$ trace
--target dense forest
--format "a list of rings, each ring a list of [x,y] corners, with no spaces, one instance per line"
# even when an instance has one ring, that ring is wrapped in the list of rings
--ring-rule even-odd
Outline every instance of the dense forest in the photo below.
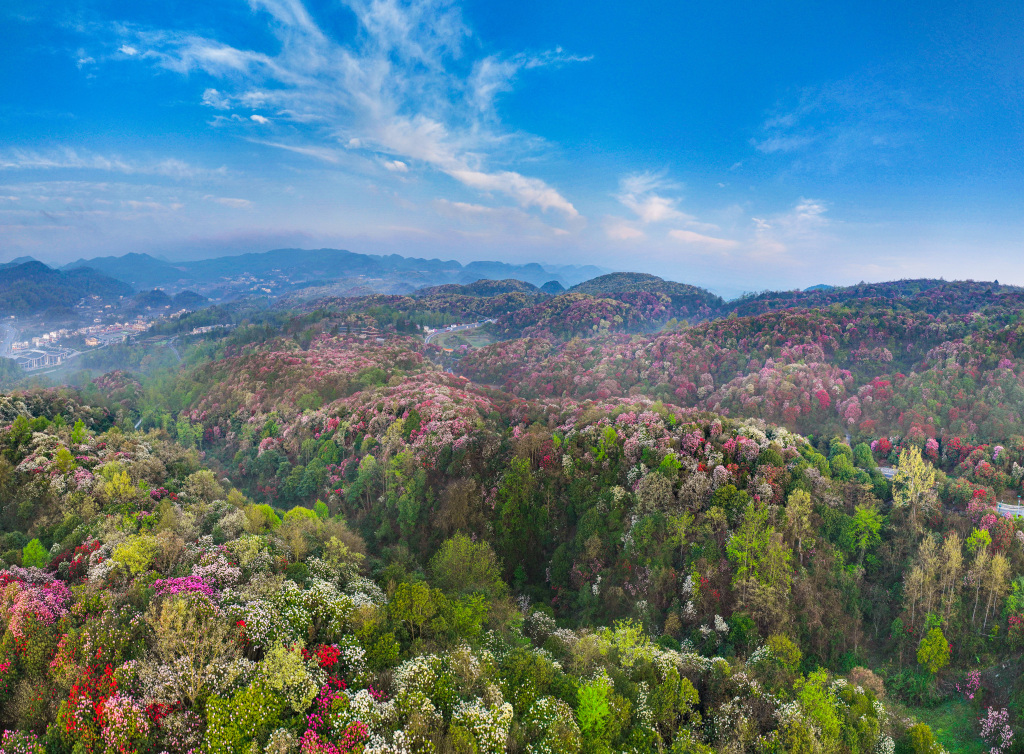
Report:
[[[122,367],[80,386],[13,390],[0,403],[0,730],[0,752],[466,753],[755,752],[911,753],[1024,751],[1019,718],[1024,712],[1024,520],[1000,512],[1024,490],[1024,348],[1016,289],[996,284],[914,281],[792,294],[764,294],[729,303],[694,288],[640,276],[612,275],[553,296],[517,280],[441,286],[410,296],[382,296],[203,310],[167,327],[182,361],[124,350]],[[421,327],[493,318],[477,330],[492,344],[446,348],[423,341]],[[232,325],[200,336],[186,335],[199,322]]]

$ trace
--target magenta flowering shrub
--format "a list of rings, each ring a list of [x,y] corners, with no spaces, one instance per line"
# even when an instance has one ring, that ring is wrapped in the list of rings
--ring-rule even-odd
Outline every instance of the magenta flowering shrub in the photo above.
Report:
[[[218,596],[218,590],[199,576],[192,575],[184,577],[176,577],[155,580],[152,584],[159,596],[172,596],[182,594],[199,594],[215,600]]]
[[[8,631],[18,639],[26,639],[25,629],[26,623],[30,618],[46,626],[51,626],[67,613],[72,599],[71,591],[64,582],[53,578],[45,583],[32,583],[12,577],[6,573],[0,573],[0,615],[6,622]]]

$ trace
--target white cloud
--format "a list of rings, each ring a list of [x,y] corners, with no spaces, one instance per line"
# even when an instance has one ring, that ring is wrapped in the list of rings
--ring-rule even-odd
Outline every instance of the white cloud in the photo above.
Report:
[[[398,160],[388,160],[383,163],[385,168],[390,171],[403,173],[408,172],[408,166],[405,162]]]
[[[779,152],[792,152],[807,146],[811,144],[814,140],[811,136],[774,136],[760,140],[751,139],[751,144],[759,151],[769,154]]]
[[[274,119],[295,126],[295,138],[275,146],[338,163],[330,154],[337,143],[362,152],[365,158],[396,167],[414,160],[479,191],[508,195],[522,207],[559,211],[571,219],[580,216],[574,205],[546,181],[509,168],[519,157],[535,152],[540,140],[504,127],[493,108],[494,97],[510,88],[519,71],[583,60],[558,49],[533,55],[492,56],[464,62],[465,42],[471,36],[458,7],[448,0],[345,0],[359,27],[350,44],[342,44],[325,35],[299,0],[249,0],[255,12],[267,15],[279,43],[273,54],[239,48],[198,35],[159,31],[135,32],[146,53],[140,56],[162,67],[184,74],[199,70],[224,82],[203,92],[202,103],[217,109],[243,108],[272,110]]]
[[[127,56],[134,56],[138,54],[138,49],[132,46],[127,44],[122,44],[117,50]]]
[[[669,237],[677,241],[687,244],[702,246],[719,250],[726,250],[737,248],[740,244],[735,240],[719,238],[705,235],[688,230],[682,229],[673,229],[668,232]]]
[[[122,202],[123,205],[135,211],[176,211],[182,209],[185,205],[179,202],[164,203],[148,200],[127,200]]]
[[[432,203],[438,213],[449,220],[448,232],[453,232],[465,239],[474,239],[480,242],[498,243],[534,242],[546,243],[572,235],[572,231],[549,225],[536,215],[520,208],[507,206],[487,206],[479,204],[438,199]]]
[[[656,223],[689,218],[676,208],[678,199],[665,196],[658,192],[668,190],[677,189],[678,185],[667,180],[662,173],[643,172],[625,176],[620,181],[620,191],[616,196],[619,202],[635,213],[638,219],[645,224]]]
[[[270,120],[267,118],[258,114],[252,114],[249,119],[259,124],[264,125],[270,123]]]
[[[214,202],[223,206],[235,209],[246,209],[251,208],[252,202],[248,200],[240,198],[220,197],[211,195],[207,195],[203,197],[205,200]]]
[[[174,158],[145,162],[127,159],[117,155],[105,155],[73,149],[51,150],[46,152],[16,149],[0,154],[0,170],[92,170],[133,175],[159,175],[178,180],[187,180],[225,175],[227,171],[224,167],[213,170],[195,166]]]
[[[216,109],[225,110],[230,109],[231,105],[230,100],[219,92],[216,88],[208,88],[203,92],[202,99],[202,104],[212,107]]]
[[[489,192],[497,192],[505,194],[513,198],[523,207],[538,207],[542,210],[554,209],[563,213],[570,218],[577,218],[579,214],[573,205],[554,189],[541,180],[527,177],[513,171],[503,171],[496,173],[488,173],[470,170],[446,170],[448,174],[468,186]]]
[[[752,256],[779,256],[785,254],[795,247],[819,248],[830,239],[828,229],[831,223],[826,215],[827,207],[824,201],[804,198],[797,201],[792,209],[766,218],[753,217],[754,229],[754,237],[752,247]]]
[[[645,239],[646,235],[643,231],[627,221],[616,218],[605,225],[605,232],[607,237],[612,240],[619,241],[632,241]]]
[[[867,75],[853,77],[795,91],[787,101],[780,101],[762,124],[759,134],[749,140],[751,145],[761,153],[788,156],[794,166],[806,170],[825,170],[833,172],[856,162],[879,162],[887,165],[897,154],[895,150],[913,140],[917,119],[933,119],[936,111],[935,105],[918,102],[907,92],[892,87]]]
[[[303,146],[269,141],[251,140],[255,143],[273,147],[320,160],[335,165],[341,163],[341,157],[337,150],[327,147]]]

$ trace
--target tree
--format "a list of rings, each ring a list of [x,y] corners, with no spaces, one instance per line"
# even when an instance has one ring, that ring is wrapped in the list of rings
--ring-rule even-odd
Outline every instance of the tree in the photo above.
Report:
[[[939,754],[945,750],[934,740],[934,736],[931,729],[927,724],[920,723],[911,727],[907,732],[906,741],[909,748],[912,754]]]
[[[25,567],[37,567],[42,568],[49,560],[49,555],[38,539],[33,539],[23,548],[22,555],[22,565]]]
[[[693,523],[694,519],[693,515],[688,512],[684,512],[678,515],[669,515],[667,519],[667,527],[671,534],[671,542],[673,545],[678,543],[680,550],[680,558],[682,558],[687,544],[687,533]]]
[[[610,703],[613,691],[611,678],[602,674],[580,686],[578,692],[577,716],[582,734],[588,741],[599,741],[604,738],[606,725],[611,712]]]
[[[859,563],[862,565],[867,550],[881,542],[880,531],[885,518],[871,506],[865,505],[857,505],[853,518],[853,528],[856,545],[860,552]]]
[[[826,751],[834,749],[839,743],[841,724],[832,696],[829,692],[827,671],[819,669],[796,681],[793,686],[797,693],[797,699],[804,713],[819,731],[823,746]]]
[[[948,534],[942,548],[940,560],[940,574],[941,604],[943,620],[948,623],[955,609],[960,603],[960,589],[963,566],[962,541],[959,535],[954,531]]]
[[[919,645],[917,653],[917,659],[919,663],[928,669],[930,673],[935,674],[949,663],[950,651],[949,643],[939,627],[933,627],[922,639]]]
[[[786,518],[786,529],[792,541],[796,543],[801,566],[803,565],[803,545],[806,539],[809,546],[813,547],[813,541],[809,536],[814,532],[811,520],[813,509],[810,495],[806,490],[797,489],[790,493],[785,510]]]
[[[207,685],[216,682],[218,669],[239,654],[238,630],[219,615],[209,602],[195,597],[179,596],[152,603],[144,618],[153,632],[153,646],[155,657],[165,665],[175,669],[166,675],[175,689],[177,697],[191,706],[203,696]]]
[[[789,621],[789,612],[792,581],[792,575],[790,567],[791,551],[783,542],[781,533],[772,532],[764,556],[757,562],[755,570],[756,584],[749,598],[751,615],[758,621],[761,627],[776,630],[784,627]]]
[[[388,605],[388,609],[394,619],[406,624],[409,628],[413,640],[423,635],[423,631],[437,613],[437,606],[435,596],[430,588],[424,582],[402,583],[397,587],[393,596]]]
[[[433,583],[445,593],[466,594],[479,593],[491,600],[500,597],[507,593],[507,587],[501,578],[501,566],[491,546],[485,541],[475,543],[465,535],[460,533],[445,541],[430,561],[429,568]]]
[[[907,509],[913,531],[917,532],[921,530],[919,519],[933,509],[936,503],[936,497],[934,489],[936,473],[935,469],[923,459],[919,448],[913,446],[901,452],[898,463],[898,468],[893,481],[893,506]]]
[[[756,584],[755,569],[768,550],[771,532],[768,522],[769,511],[766,505],[752,502],[747,505],[741,525],[729,540],[726,546],[728,556],[735,568],[735,572],[732,583],[734,588],[739,588],[740,595],[739,602],[745,605],[748,592]]]
[[[998,612],[998,603],[1008,591],[1008,578],[1010,574],[1010,565],[1005,555],[997,552],[991,559],[986,576],[985,585],[987,596],[985,619],[983,623],[983,630],[987,628],[987,621],[991,612]]]

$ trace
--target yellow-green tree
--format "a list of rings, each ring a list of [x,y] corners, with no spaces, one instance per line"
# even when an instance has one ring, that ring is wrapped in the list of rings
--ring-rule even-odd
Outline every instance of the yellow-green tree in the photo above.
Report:
[[[950,655],[950,648],[946,638],[939,627],[933,627],[922,639],[918,648],[917,655],[918,663],[925,667],[934,675],[949,663]]]
[[[919,448],[913,446],[900,452],[897,472],[893,480],[893,506],[907,509],[911,526],[915,532],[921,530],[920,519],[935,507],[936,497],[934,488],[936,473],[934,468],[923,459]]]

